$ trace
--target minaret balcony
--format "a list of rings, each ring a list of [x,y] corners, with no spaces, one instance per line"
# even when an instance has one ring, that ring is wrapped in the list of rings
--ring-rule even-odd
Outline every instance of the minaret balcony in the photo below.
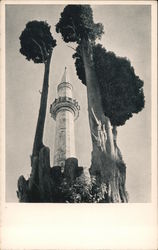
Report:
[[[51,103],[50,110],[51,116],[56,120],[57,113],[61,111],[59,110],[67,110],[71,112],[73,112],[75,121],[78,118],[79,114],[80,107],[77,101],[74,99],[70,97],[59,97],[57,100],[56,98],[52,104]]]

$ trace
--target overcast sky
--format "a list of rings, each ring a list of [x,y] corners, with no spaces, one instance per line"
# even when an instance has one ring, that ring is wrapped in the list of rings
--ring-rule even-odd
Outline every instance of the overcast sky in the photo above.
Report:
[[[91,145],[88,121],[87,107],[86,88],[77,77],[72,56],[74,51],[66,46],[68,45],[63,42],[60,35],[55,32],[55,26],[65,5],[8,5],[6,8],[6,200],[10,202],[17,201],[16,193],[18,176],[23,175],[28,178],[31,172],[30,159],[38,114],[40,98],[39,90],[41,90],[43,79],[43,65],[28,62],[19,52],[20,46],[19,37],[27,22],[33,20],[46,20],[51,26],[51,30],[53,37],[58,41],[53,53],[50,70],[50,82],[47,113],[44,138],[44,143],[50,147],[51,155],[51,164],[53,161],[53,153],[55,121],[50,117],[49,108],[54,99],[57,95],[56,88],[60,82],[65,66],[67,66],[70,81],[74,88],[74,96],[80,104],[80,115],[75,125],[76,154],[79,161],[79,165],[85,167],[90,167],[91,149]],[[100,42],[102,43],[107,50],[115,51],[116,55],[129,58],[136,73],[144,82],[145,103],[145,109],[126,122],[124,126],[118,128],[118,144],[120,148],[125,162],[127,166],[127,181],[126,186],[129,194],[130,202],[150,202],[151,168],[151,159],[150,155],[151,145],[150,127],[151,115],[150,109],[151,103],[151,52],[150,35],[151,29],[150,6],[138,5],[96,5],[92,7],[95,21],[103,23],[105,32]]]

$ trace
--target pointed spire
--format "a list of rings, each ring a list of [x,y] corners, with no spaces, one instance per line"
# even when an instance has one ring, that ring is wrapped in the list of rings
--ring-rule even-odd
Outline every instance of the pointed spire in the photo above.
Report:
[[[69,82],[68,79],[67,71],[67,67],[65,67],[63,75],[61,81],[61,83],[65,82]]]

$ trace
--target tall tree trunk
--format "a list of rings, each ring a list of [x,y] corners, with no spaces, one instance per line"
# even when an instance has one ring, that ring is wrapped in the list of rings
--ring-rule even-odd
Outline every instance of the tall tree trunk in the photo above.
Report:
[[[37,123],[35,135],[33,146],[32,155],[32,157],[37,156],[38,156],[40,150],[43,146],[43,138],[44,128],[46,113],[47,104],[48,92],[49,73],[51,57],[52,55],[52,51],[51,51],[47,60],[45,63],[44,76],[43,82],[43,86],[41,95],[40,106]]]
[[[113,137],[115,153],[115,159],[117,167],[117,176],[118,178],[117,183],[119,191],[121,202],[128,202],[128,194],[126,190],[126,166],[123,159],[121,152],[117,144],[117,127],[115,126],[113,126],[112,133],[113,133]]]
[[[90,124],[91,134],[93,145],[94,148],[96,143],[96,139],[95,137],[98,133],[98,129],[104,130],[103,129],[104,126],[107,134],[108,148],[108,153],[112,155],[110,156],[113,157],[114,155],[114,148],[112,134],[110,121],[108,117],[105,117],[102,106],[101,94],[100,93],[99,85],[95,71],[93,60],[93,54],[91,46],[89,42],[83,39],[82,44],[82,53],[85,71],[86,77],[87,88],[88,106],[89,120]],[[97,122],[101,123],[99,126],[101,125],[101,128],[98,128],[98,126]]]
[[[112,130],[111,124],[109,119],[104,115],[99,85],[95,71],[93,60],[93,54],[91,44],[87,41],[83,39],[81,43],[83,61],[85,70],[86,80],[87,86],[88,108],[90,128],[92,141],[92,155],[90,171],[91,175],[96,177],[96,181],[101,184],[103,183],[107,186],[105,197],[106,195],[106,202],[127,202],[121,199],[119,188],[120,174],[118,167],[116,163],[115,154],[115,149]]]

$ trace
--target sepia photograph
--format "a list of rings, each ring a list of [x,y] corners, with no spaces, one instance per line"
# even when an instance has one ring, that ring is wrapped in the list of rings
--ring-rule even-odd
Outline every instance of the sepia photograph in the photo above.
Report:
[[[151,46],[151,5],[60,5],[18,5],[6,5],[6,144],[6,202],[71,202],[106,203],[151,202]]]
[[[8,250],[12,248],[16,250],[29,249],[129,249],[156,249],[156,216],[155,211],[157,162],[156,133],[156,120],[157,114],[156,93],[157,89],[156,74],[156,6],[156,1],[75,1],[71,2],[39,1],[2,1],[2,59],[2,89],[2,127],[2,181],[2,219],[2,249]]]

